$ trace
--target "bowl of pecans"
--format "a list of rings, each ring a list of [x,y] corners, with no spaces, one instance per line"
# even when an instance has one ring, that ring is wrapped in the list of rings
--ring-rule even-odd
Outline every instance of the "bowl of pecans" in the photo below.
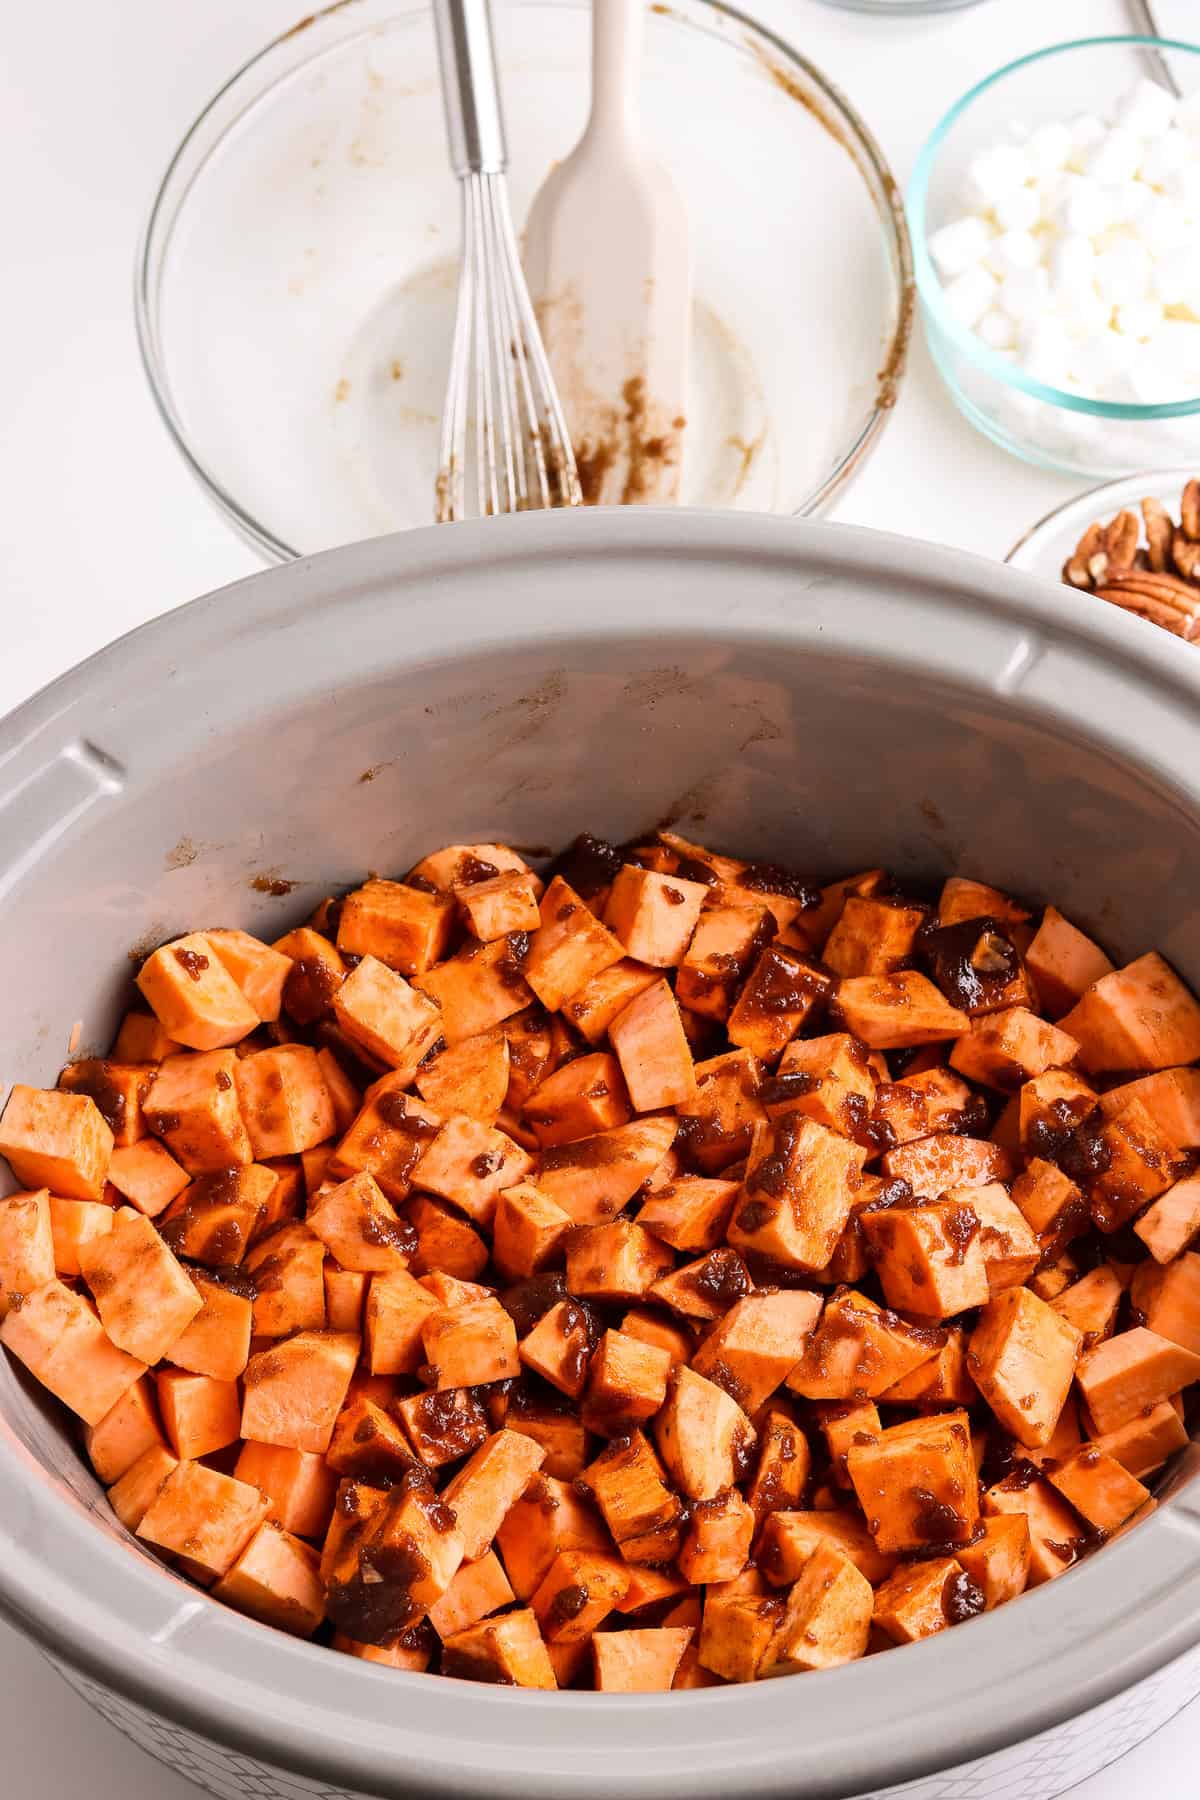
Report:
[[[1005,560],[1015,567],[1058,580],[1082,593],[1091,593],[1190,642],[1200,637],[1200,480],[1190,467],[1141,472],[1094,488],[1052,511],[1032,526],[1010,550]]]

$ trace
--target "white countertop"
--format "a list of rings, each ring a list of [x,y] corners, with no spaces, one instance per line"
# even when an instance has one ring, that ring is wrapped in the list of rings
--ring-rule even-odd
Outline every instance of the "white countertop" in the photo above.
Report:
[[[11,10],[0,72],[0,135],[4,145],[6,252],[0,316],[5,324],[5,422],[0,438],[0,714],[101,644],[161,611],[253,571],[256,561],[207,502],[167,440],[142,379],[134,335],[131,300],[133,248],[145,209],[183,127],[237,65],[303,10],[303,0],[124,1],[110,6],[29,6]],[[957,94],[1005,60],[1053,40],[1127,29],[1122,0],[995,0],[945,18],[890,21],[834,12],[815,0],[745,0],[747,7],[807,51],[845,90],[871,125],[902,182],[929,127]],[[835,516],[1000,556],[1032,519],[1084,484],[1021,466],[977,435],[952,408],[918,342],[901,402],[872,461]],[[145,1758],[84,1706],[14,1633],[0,1625],[0,1742],[4,1744],[5,1791],[24,1800],[54,1800],[71,1791],[98,1800],[194,1800],[196,1789]],[[1200,1708],[1192,1708],[1117,1765],[1071,1791],[1081,1800],[1124,1800],[1130,1792],[1177,1800],[1195,1792],[1189,1757],[1200,1753]],[[1163,0],[1162,22],[1182,29],[1191,0]]]

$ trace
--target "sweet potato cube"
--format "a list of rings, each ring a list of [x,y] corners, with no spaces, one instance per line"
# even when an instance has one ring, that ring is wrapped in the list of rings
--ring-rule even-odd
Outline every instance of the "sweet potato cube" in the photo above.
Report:
[[[946,1194],[946,1200],[959,1199],[970,1205],[979,1221],[978,1239],[985,1264],[990,1294],[994,1295],[1008,1287],[1021,1285],[1036,1269],[1041,1258],[1042,1248],[1037,1236],[1002,1183],[993,1183]]]
[[[562,1015],[591,1045],[599,1044],[605,1036],[610,1023],[636,995],[659,979],[659,971],[623,957],[591,978],[562,1007]]]
[[[268,1510],[266,1500],[255,1488],[197,1462],[180,1462],[165,1480],[137,1529],[138,1537],[176,1556],[184,1570],[206,1586],[227,1573],[264,1519]]]
[[[429,1610],[429,1622],[443,1640],[463,1631],[512,1602],[515,1597],[503,1568],[494,1552],[490,1550],[476,1561],[463,1563],[440,1600]]]
[[[837,987],[835,1011],[847,1030],[870,1048],[886,1050],[910,1047],[959,1037],[970,1028],[968,1014],[951,1005],[929,979],[913,969],[882,975],[863,975],[841,980]]]
[[[470,931],[483,942],[490,942],[516,931],[533,932],[540,925],[539,900],[540,885],[531,871],[505,873],[455,889],[456,896]]]
[[[871,1119],[878,1140],[894,1147],[939,1133],[961,1131],[975,1113],[983,1114],[985,1110],[977,1097],[961,1077],[939,1064],[926,1070],[906,1069],[903,1081],[881,1083],[875,1091]]]
[[[325,1326],[324,1245],[304,1224],[294,1223],[282,1226],[251,1249],[243,1265],[254,1278],[253,1325],[255,1336],[282,1337],[295,1330],[319,1330]]]
[[[383,1076],[366,1091],[360,1112],[337,1145],[325,1171],[328,1179],[342,1179],[356,1173],[371,1173],[388,1199],[398,1203],[408,1196],[419,1160],[441,1127],[442,1116],[402,1089],[407,1085],[397,1072]]]
[[[1110,1089],[1099,1097],[1099,1107],[1106,1117],[1117,1116],[1131,1100],[1139,1100],[1150,1114],[1161,1133],[1174,1146],[1183,1149],[1200,1147],[1200,1068],[1171,1068]]]
[[[241,1436],[251,1441],[322,1453],[327,1449],[358,1359],[359,1339],[353,1334],[318,1331],[303,1331],[251,1357],[245,1371]]]
[[[1082,1340],[1074,1326],[1026,1287],[1009,1288],[989,1301],[970,1340],[968,1367],[981,1393],[1002,1424],[1022,1444],[1034,1449],[1045,1445],[1052,1434],[1074,1378]]]
[[[135,1463],[109,1487],[107,1497],[115,1515],[128,1531],[136,1532],[169,1475],[179,1466],[176,1458],[166,1449],[165,1444],[157,1444],[144,1451]]]
[[[950,1068],[976,1082],[1010,1092],[1049,1069],[1070,1064],[1078,1053],[1078,1044],[1063,1030],[1042,1019],[1025,1007],[1016,1006],[971,1019],[970,1028],[958,1039],[949,1057]]]
[[[870,895],[882,892],[889,886],[889,877],[884,869],[873,869],[824,885],[820,891],[820,903],[815,907],[809,906],[797,914],[790,923],[789,930],[801,948],[820,952],[841,916],[848,897],[852,894]]]
[[[361,1172],[330,1189],[308,1206],[306,1223],[344,1270],[365,1274],[386,1273],[405,1268],[415,1235],[405,1221],[399,1220],[371,1174]]]
[[[326,1455],[327,1464],[342,1476],[387,1486],[405,1479],[414,1469],[413,1445],[401,1424],[365,1393],[351,1393],[336,1420]],[[415,1396],[420,1401],[429,1396]]]
[[[667,1351],[626,1336],[623,1332],[610,1329],[603,1334],[587,1366],[587,1387],[581,1414],[586,1428],[608,1438],[621,1435],[653,1416],[663,1403],[673,1362]]]
[[[656,1281],[650,1291],[650,1298],[696,1320],[715,1321],[740,1297],[749,1293],[753,1285],[748,1269],[737,1251],[725,1244],[696,1260],[681,1266]]]
[[[226,1575],[214,1586],[213,1597],[256,1619],[300,1637],[311,1637],[325,1616],[324,1588],[319,1574],[319,1556],[311,1547],[267,1520],[258,1529]]]
[[[1192,1173],[1175,1182],[1134,1222],[1133,1229],[1146,1245],[1156,1262],[1163,1264],[1171,1262],[1188,1248],[1200,1230],[1200,1175]]]
[[[1184,1423],[1171,1400],[1163,1400],[1113,1431],[1098,1434],[1093,1440],[1097,1449],[1116,1460],[1129,1474],[1140,1478],[1154,1472],[1189,1441]]]
[[[336,1484],[333,1506],[321,1553],[321,1574],[326,1584],[352,1582],[358,1570],[359,1551],[388,1498],[389,1489],[371,1486],[357,1479],[344,1479]]]
[[[203,1052],[234,1045],[256,1028],[260,1017],[203,933],[192,933],[161,947],[146,959],[137,977],[137,985],[165,1030],[179,1043]]]
[[[256,1159],[298,1154],[332,1138],[336,1124],[334,1110],[316,1051],[304,1044],[285,1044],[243,1057],[237,1062],[236,1079],[239,1105]]]
[[[583,1548],[610,1553],[611,1541],[595,1511],[582,1500],[572,1484],[544,1473],[526,1479],[525,1489],[507,1504],[494,1534],[510,1582],[518,1599],[528,1599],[536,1590],[560,1549]],[[497,1504],[490,1507],[493,1517],[500,1510]],[[462,1512],[457,1499],[450,1501]]]
[[[132,1009],[125,1014],[110,1052],[111,1060],[121,1063],[152,1063],[161,1061],[184,1047],[167,1033],[153,1013],[139,1009]]]
[[[524,1608],[493,1620],[486,1620],[452,1636],[444,1644],[441,1668],[443,1675],[525,1688],[556,1689],[558,1684],[534,1612]]]
[[[812,1120],[787,1113],[757,1133],[747,1170],[744,1197],[735,1207],[727,1241],[739,1249],[755,1251],[791,1269],[819,1270],[827,1266],[849,1217],[867,1151]]]
[[[426,1317],[421,1330],[426,1362],[436,1373],[434,1385],[440,1390],[501,1381],[520,1375],[520,1366],[514,1322],[497,1300],[491,1298],[461,1306],[437,1310]]]
[[[663,1467],[644,1433],[639,1428],[625,1437],[614,1438],[586,1469],[584,1478],[625,1561],[661,1564],[674,1560],[681,1543],[682,1505],[666,1483]]]
[[[755,1126],[766,1121],[766,1113],[759,1099],[762,1070],[757,1058],[747,1050],[738,1050],[695,1064],[697,1095],[678,1109],[679,1127],[686,1145],[688,1162],[706,1175],[713,1176],[744,1158],[750,1150]]]
[[[739,1405],[720,1387],[688,1367],[678,1366],[671,1372],[666,1399],[655,1420],[655,1436],[658,1450],[676,1486],[691,1500],[707,1500],[736,1483],[746,1465],[756,1440],[755,1430]]]
[[[347,977],[347,967],[334,945],[325,936],[308,927],[302,927],[277,940],[271,948],[288,957],[293,966],[285,981],[282,999],[283,1010],[300,1025],[311,1025],[330,1012],[334,996]]]
[[[241,1264],[251,1244],[261,1235],[278,1182],[278,1175],[261,1164],[250,1164],[198,1176],[167,1207],[158,1229],[175,1254],[214,1267]]]
[[[693,1060],[675,997],[666,981],[662,979],[640,993],[610,1024],[609,1033],[634,1109],[645,1112],[686,1103],[694,1096],[696,1088]]]
[[[1113,963],[1094,941],[1076,927],[1052,906],[1047,906],[1035,935],[1026,953],[1026,964],[1035,981],[1041,1006],[1052,1018],[1060,1017],[1078,1002],[1091,985],[1114,970]]]
[[[146,1136],[142,1102],[155,1074],[154,1066],[146,1064],[122,1064],[112,1060],[85,1058],[69,1064],[59,1076],[59,1090],[91,1097],[113,1134],[114,1147],[129,1147]]]
[[[709,1590],[706,1596],[697,1653],[700,1666],[730,1682],[754,1681],[785,1609],[785,1602],[779,1597],[744,1592],[722,1593],[719,1587]]]
[[[453,1202],[479,1224],[490,1225],[500,1191],[526,1179],[534,1165],[530,1155],[502,1131],[461,1114],[447,1120],[421,1157],[417,1175],[423,1189]]]
[[[963,1326],[951,1326],[945,1329],[945,1342],[936,1352],[878,1394],[877,1398],[883,1403],[915,1405],[927,1410],[948,1405],[957,1406],[971,1405],[977,1398],[977,1390],[967,1367],[967,1337]]]
[[[497,1411],[491,1422],[528,1437],[542,1450],[544,1457],[542,1467],[545,1473],[565,1481],[573,1481],[583,1473],[589,1449],[589,1437],[579,1417],[572,1412],[558,1409],[553,1400],[530,1395],[518,1387],[508,1398],[501,1420]]]
[[[489,1437],[487,1416],[478,1399],[466,1389],[432,1391],[411,1396],[396,1403],[396,1412],[420,1461],[428,1468],[439,1469],[479,1448]]]
[[[155,1218],[188,1186],[189,1176],[157,1138],[146,1138],[134,1144],[114,1149],[107,1178],[122,1196],[148,1217]]]
[[[485,1032],[443,1050],[420,1066],[415,1077],[415,1085],[422,1098],[440,1112],[464,1114],[486,1125],[493,1125],[504,1104],[510,1081],[511,1058],[508,1039],[500,1032]]]
[[[1092,1442],[1080,1446],[1046,1473],[1046,1478],[1094,1531],[1108,1535],[1125,1523],[1150,1497],[1147,1489],[1116,1460]]]
[[[477,1231],[448,1204],[425,1195],[415,1195],[404,1208],[404,1217],[417,1233],[417,1249],[410,1254],[410,1269],[419,1276],[438,1268],[462,1280],[473,1280],[486,1266],[489,1258],[487,1245]],[[523,1191],[523,1184],[517,1184],[513,1192]]]
[[[609,1224],[580,1226],[566,1240],[566,1284],[569,1292],[578,1297],[617,1302],[636,1300],[648,1294],[656,1281],[674,1265],[671,1250],[636,1223],[621,1218]]]
[[[983,1494],[982,1510],[987,1517],[1019,1515],[1026,1518],[1030,1536],[1030,1552],[1026,1585],[1031,1589],[1062,1573],[1077,1559],[1084,1542],[1078,1517],[1044,1478],[1028,1482],[1028,1471],[1019,1469]]]
[[[1066,1288],[1050,1302],[1053,1310],[1075,1327],[1082,1339],[1081,1353],[1112,1334],[1123,1290],[1120,1279],[1110,1265],[1102,1264]]]
[[[338,1483],[336,1474],[319,1453],[299,1451],[288,1447],[247,1442],[243,1445],[234,1472],[237,1479],[259,1489],[268,1502],[268,1516],[284,1529],[304,1538],[322,1538],[329,1527]]]
[[[542,1147],[569,1143],[627,1123],[633,1115],[618,1059],[605,1051],[574,1059],[552,1073],[530,1094],[523,1107],[523,1117]]]
[[[447,894],[459,887],[487,879],[499,873],[527,871],[528,866],[522,856],[506,845],[482,843],[469,845],[451,845],[430,853],[415,865],[406,878],[408,883]]]
[[[561,1007],[597,975],[622,959],[624,952],[621,942],[588,908],[584,900],[559,876],[555,876],[547,888],[540,905],[540,926],[528,936],[528,952],[522,964],[523,978],[542,1005],[553,1012]]]
[[[1166,1268],[1142,1264],[1131,1290],[1132,1303],[1143,1313],[1145,1323],[1150,1330],[1192,1351],[1200,1353],[1200,1256],[1188,1250]]]
[[[531,938],[519,931],[484,945],[472,943],[450,959],[414,978],[414,985],[440,1006],[440,1034],[451,1048],[492,1029],[529,1006],[534,997],[524,976],[525,958]]]
[[[519,1598],[527,1598],[534,1586],[522,1587],[514,1570],[515,1554],[512,1560],[501,1535],[504,1524],[540,1469],[545,1453],[530,1437],[505,1429],[496,1432],[472,1454],[443,1491],[443,1500],[454,1509],[467,1560],[474,1561],[483,1556],[493,1540],[498,1538],[509,1578]],[[519,1536],[515,1528],[510,1544]]]
[[[515,1280],[529,1277],[547,1267],[555,1260],[572,1225],[571,1217],[533,1182],[514,1184],[499,1195],[493,1222],[493,1253],[497,1268],[507,1279]]]
[[[989,1278],[981,1238],[981,1222],[971,1203],[969,1188],[958,1196],[915,1207],[895,1207],[862,1216],[862,1226],[889,1306],[922,1318],[943,1319],[988,1302]]]
[[[900,1567],[881,1585],[874,1597],[873,1624],[895,1644],[911,1643],[932,1635],[984,1608],[985,1600],[981,1589],[973,1582],[955,1558],[936,1558]]]
[[[143,1378],[126,1391],[100,1420],[84,1429],[84,1443],[90,1461],[100,1481],[107,1486],[114,1484],[148,1451],[156,1447],[165,1448],[165,1442],[154,1397],[148,1378]]]
[[[983,1596],[986,1611],[1022,1594],[1028,1582],[1032,1550],[1029,1519],[1021,1513],[1003,1513],[980,1521],[981,1534],[972,1544],[959,1547],[955,1552],[955,1559]]]
[[[747,1414],[753,1415],[784,1381],[804,1355],[821,1313],[820,1296],[797,1290],[776,1290],[749,1294],[735,1302],[704,1339],[692,1359],[692,1370],[726,1391]]]
[[[655,968],[677,967],[684,959],[708,895],[707,885],[627,863],[615,874],[604,913],[605,924],[621,943],[628,957]]]
[[[48,1201],[55,1272],[59,1277],[74,1278],[81,1273],[80,1255],[83,1245],[110,1232],[115,1215],[113,1207],[105,1203],[69,1200],[50,1195]]]
[[[993,917],[1005,922],[1023,922],[1029,919],[1030,913],[1000,890],[970,878],[951,876],[943,884],[937,908],[938,924],[945,925],[986,917]]]
[[[1086,1120],[1096,1108],[1098,1096],[1088,1082],[1071,1070],[1051,1067],[1024,1083],[1018,1095],[1018,1125],[1019,1147],[1027,1156],[1034,1155],[1050,1141],[1056,1140]]]
[[[596,1323],[588,1309],[572,1299],[566,1298],[551,1307],[520,1342],[519,1353],[522,1363],[570,1398],[577,1398],[582,1392],[587,1379],[588,1363],[594,1346]]]
[[[766,945],[775,938],[777,927],[771,911],[767,907],[713,906],[702,910],[677,973],[675,992],[680,1005],[711,1019],[726,1020],[742,982]]]
[[[368,1290],[364,1323],[366,1363],[373,1375],[415,1374],[426,1359],[422,1335],[426,1322],[440,1310],[438,1301],[407,1272],[399,1270],[390,1274],[373,1276]]]
[[[429,1488],[403,1485],[391,1491],[370,1515],[358,1543],[349,1542],[326,1576],[326,1612],[340,1631],[352,1627],[361,1641],[385,1643],[423,1616],[444,1595],[463,1559],[463,1541],[455,1523],[455,1512]]]
[[[637,1223],[681,1253],[702,1254],[714,1249],[723,1241],[739,1186],[737,1182],[699,1177],[679,1176],[652,1194],[643,1204],[637,1216]]]
[[[198,1460],[237,1441],[240,1437],[241,1407],[237,1381],[223,1381],[173,1368],[162,1368],[155,1372],[156,1394],[170,1446],[180,1460]]]
[[[262,1022],[276,1022],[280,1016],[284,986],[294,967],[291,958],[242,930],[218,929],[205,932],[210,947]]]
[[[841,916],[825,943],[821,960],[840,977],[858,977],[889,974],[901,968],[912,956],[917,934],[928,918],[927,908],[894,896],[863,896],[847,895]]]
[[[1152,952],[1093,982],[1059,1024],[1079,1043],[1082,1066],[1090,1072],[1163,1070],[1173,1065],[1194,1062],[1200,1055],[1200,1005],[1161,955]]]
[[[333,1007],[336,1020],[349,1039],[398,1074],[405,1085],[411,1082],[423,1057],[443,1031],[441,1011],[435,1001],[376,958],[368,955],[360,962],[333,995]]]
[[[560,1551],[532,1597],[531,1605],[547,1643],[585,1641],[628,1591],[630,1576],[624,1563],[613,1556],[581,1549]]]
[[[233,1383],[241,1376],[247,1364],[252,1327],[252,1304],[248,1295],[209,1278],[199,1271],[192,1271],[192,1279],[202,1302],[200,1309],[166,1351],[171,1363],[179,1369],[224,1383]]]
[[[718,1582],[737,1577],[747,1562],[756,1525],[754,1510],[737,1489],[731,1488],[709,1499],[696,1502],[691,1511],[691,1521],[679,1554],[679,1570],[687,1580],[696,1585]]]
[[[453,927],[455,910],[452,898],[388,880],[373,878],[344,897],[338,927],[337,950],[372,957],[405,977],[426,971],[446,955]]]
[[[695,1634],[692,1628],[659,1627],[612,1632],[597,1632],[591,1640],[596,1690],[603,1692],[641,1693],[670,1691],[673,1686],[683,1655]]]
[[[1200,1355],[1144,1327],[1134,1327],[1097,1344],[1080,1358],[1077,1374],[1081,1392],[1098,1433],[1108,1433],[1130,1423],[1136,1417],[1200,1377]]]
[[[868,1118],[876,1096],[876,1076],[865,1051],[849,1033],[839,1032],[812,1039],[795,1039],[786,1046],[774,1077],[765,1082],[760,1095],[769,1116],[775,1119],[786,1112],[795,1112],[847,1137],[857,1137]]]
[[[1159,1130],[1147,1109],[1138,1100],[1132,1100],[1117,1116],[1106,1121],[1097,1134],[1106,1162],[1088,1189],[1093,1220],[1101,1231],[1110,1232],[1129,1222],[1145,1205],[1172,1186],[1180,1165],[1173,1147]]]
[[[870,1584],[852,1562],[828,1543],[815,1549],[788,1596],[785,1609],[759,1667],[759,1675],[768,1676],[840,1665],[864,1656],[871,1627],[874,1598]]]
[[[376,1645],[364,1644],[335,1631],[330,1641],[330,1647],[335,1651],[351,1655],[374,1664],[407,1672],[422,1673],[428,1669],[432,1654],[431,1646],[422,1640],[420,1624],[410,1631],[402,1631],[386,1644]]]
[[[164,1140],[171,1154],[191,1174],[218,1171],[253,1162],[253,1153],[239,1107],[235,1078],[238,1059],[232,1050],[222,1049],[197,1055],[179,1054],[163,1061],[142,1105],[149,1129]]]
[[[910,1420],[886,1429],[875,1443],[852,1445],[847,1452],[847,1471],[878,1548],[886,1552],[921,1550],[933,1545],[962,1543],[970,1540],[978,1517],[977,1480],[972,1454],[968,1415],[958,1412]]]
[[[884,1554],[858,1514],[845,1508],[816,1511],[771,1511],[764,1523],[757,1548],[757,1563],[766,1579],[775,1587],[790,1587],[797,1579],[816,1550],[830,1544],[848,1559],[873,1586],[885,1580],[896,1566],[896,1556]]]
[[[187,1324],[201,1309],[202,1300],[188,1275],[148,1219],[129,1208],[116,1213],[111,1231],[80,1246],[81,1271],[94,1297],[106,1333],[113,1343],[143,1363],[154,1363],[162,1358]]]
[[[621,1320],[621,1331],[639,1341],[665,1350],[673,1364],[689,1362],[695,1346],[693,1333],[689,1325],[673,1320],[649,1307],[630,1307]]]
[[[1011,1191],[1013,1201],[1037,1237],[1061,1240],[1066,1236],[1077,1235],[1086,1227],[1088,1220],[1086,1203],[1077,1185],[1052,1163],[1034,1156],[1013,1183]]]
[[[631,1615],[666,1601],[684,1601],[683,1612],[677,1605],[670,1608],[670,1618],[662,1621],[671,1625],[699,1627],[701,1612],[700,1597],[689,1594],[689,1583],[678,1571],[668,1568],[660,1569],[645,1565],[632,1565],[629,1570],[630,1586],[616,1610],[625,1615]],[[686,1618],[682,1615],[689,1605],[692,1609]]]
[[[729,1041],[766,1062],[775,1062],[789,1041],[831,996],[835,984],[828,972],[799,953],[777,943],[768,945],[758,957],[729,1016],[727,1026]]]
[[[840,1488],[850,1488],[850,1482],[846,1464],[846,1456],[850,1448],[857,1444],[877,1443],[883,1429],[877,1407],[871,1400],[818,1403],[815,1408],[816,1418],[825,1440],[830,1462],[830,1477]]]
[[[634,1120],[629,1124],[571,1144],[556,1146],[541,1152],[531,1177],[540,1191],[582,1225],[617,1215],[668,1154],[676,1134],[676,1121],[669,1116]]]
[[[989,1141],[943,1131],[895,1148],[885,1154],[881,1165],[888,1180],[905,1179],[917,1195],[932,1198],[954,1189],[983,1186],[1008,1179],[1012,1171],[1010,1157],[1001,1147]]]
[[[807,1438],[799,1426],[784,1412],[773,1409],[759,1425],[759,1455],[754,1475],[746,1491],[746,1498],[754,1514],[757,1528],[774,1511],[799,1508],[811,1469],[811,1454]]]
[[[101,1201],[113,1146],[113,1133],[90,1097],[56,1090],[42,1090],[15,1083],[0,1119],[0,1157],[6,1158],[17,1181],[32,1192],[44,1187],[61,1197]]]
[[[823,1317],[806,1344],[803,1356],[786,1380],[787,1388],[807,1398],[825,1400],[876,1398],[929,1361],[947,1344],[947,1333],[943,1328],[909,1323],[855,1290],[843,1290],[827,1303]]]
[[[55,1247],[51,1219],[50,1197],[45,1187],[33,1192],[15,1194],[0,1202],[0,1319],[14,1306],[20,1306],[30,1292],[54,1280],[56,1273]]]

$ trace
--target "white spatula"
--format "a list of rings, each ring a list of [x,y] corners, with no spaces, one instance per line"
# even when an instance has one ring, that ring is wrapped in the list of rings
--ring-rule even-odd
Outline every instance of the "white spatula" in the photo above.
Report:
[[[678,499],[683,453],[690,300],[689,228],[683,206],[666,172],[644,147],[637,101],[645,15],[642,0],[593,0],[592,108],[585,132],[570,156],[550,173],[534,201],[525,232],[524,267],[570,431],[585,501],[594,504],[662,503]]]

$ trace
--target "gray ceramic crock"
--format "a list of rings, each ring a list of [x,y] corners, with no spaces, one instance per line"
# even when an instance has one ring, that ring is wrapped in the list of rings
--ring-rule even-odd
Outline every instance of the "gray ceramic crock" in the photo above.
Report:
[[[0,1076],[53,1083],[78,1019],[84,1048],[105,1045],[128,989],[129,954],[195,924],[240,924],[272,937],[364,868],[396,873],[433,845],[488,837],[555,846],[584,826],[620,839],[667,817],[716,844],[830,874],[883,861],[905,877],[960,869],[1060,904],[1124,957],[1155,945],[1200,984],[1200,657],[1116,611],[985,562],[866,532],[751,517],[633,511],[499,520],[371,542],[263,574],[148,625],[57,682],[0,725]],[[715,1800],[730,1794],[820,1800],[900,1789],[924,1799],[1055,1794],[1136,1741],[1200,1686],[1200,1499],[1181,1468],[1154,1518],[1057,1583],[938,1638],[824,1675],[671,1696],[536,1695],[395,1673],[294,1641],[225,1610],[145,1558],[116,1527],[63,1419],[8,1365],[0,1369],[0,1603],[78,1689],[154,1753],[224,1796],[490,1795],[497,1800]],[[298,884],[285,898],[254,890],[259,876]]]

